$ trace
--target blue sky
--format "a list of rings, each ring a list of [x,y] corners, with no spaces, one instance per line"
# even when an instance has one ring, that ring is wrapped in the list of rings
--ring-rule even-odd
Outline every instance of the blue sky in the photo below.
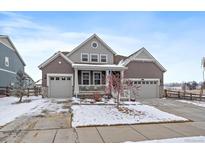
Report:
[[[165,82],[178,82],[194,80],[198,81],[202,81],[202,70],[200,64],[201,59],[205,54],[205,12],[0,12],[0,34],[9,35],[15,45],[26,63],[26,72],[29,74],[36,80],[41,79],[41,71],[36,67],[57,51],[62,50],[69,51],[78,45],[88,37],[94,33],[98,34],[109,46],[119,54],[128,55],[138,50],[139,48],[144,47],[167,69],[165,76]]]

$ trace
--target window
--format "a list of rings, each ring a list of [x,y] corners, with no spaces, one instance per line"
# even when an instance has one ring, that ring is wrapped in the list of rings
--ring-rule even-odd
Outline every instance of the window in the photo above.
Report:
[[[91,62],[98,62],[99,60],[99,55],[97,54],[92,54],[89,56],[91,56],[90,60],[91,58]]]
[[[97,42],[92,42],[91,46],[94,48],[97,48],[98,46]]]
[[[71,80],[71,77],[67,77],[67,80]]]
[[[93,74],[94,84],[95,85],[100,85],[101,83],[101,72],[93,72],[94,76]]]
[[[107,63],[107,55],[103,54],[101,54],[100,57],[100,62],[105,63]]]
[[[141,84],[141,81],[138,81],[138,84]]]
[[[54,80],[54,77],[50,77],[50,80]]]
[[[56,80],[59,80],[59,77],[56,77]]]
[[[87,53],[82,53],[81,56],[81,61],[84,62],[88,62],[89,61],[88,57],[89,59],[89,54]]]
[[[88,72],[84,71],[83,73],[82,71],[82,84],[85,85],[89,85],[90,83],[90,72]]]
[[[153,81],[150,81],[150,84],[153,84]]]
[[[65,80],[67,78],[63,77],[62,76],[62,80]]]
[[[149,81],[146,81],[146,84],[149,84]]]
[[[9,67],[9,57],[5,57],[5,66]]]

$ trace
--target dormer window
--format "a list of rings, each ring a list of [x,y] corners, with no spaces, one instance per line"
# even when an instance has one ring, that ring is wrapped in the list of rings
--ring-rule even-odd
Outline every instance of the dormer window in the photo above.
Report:
[[[109,57],[105,54],[100,54],[100,62],[103,63],[107,63],[107,57]]]
[[[89,62],[89,54],[87,53],[82,53],[81,56],[81,62]]]
[[[99,54],[90,54],[90,58],[91,62],[99,62]]]

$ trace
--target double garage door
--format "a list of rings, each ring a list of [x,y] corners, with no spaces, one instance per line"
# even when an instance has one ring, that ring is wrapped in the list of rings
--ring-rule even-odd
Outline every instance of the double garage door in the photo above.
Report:
[[[159,97],[159,80],[144,80],[139,81],[135,80],[137,81],[133,81],[135,85],[139,86],[138,97],[141,98],[155,98]],[[133,97],[132,95],[131,97]]]
[[[49,84],[48,93],[49,97],[54,98],[68,98],[72,97],[72,90],[73,92],[72,83],[72,78],[71,76],[67,77],[69,76],[50,76],[49,79]]]

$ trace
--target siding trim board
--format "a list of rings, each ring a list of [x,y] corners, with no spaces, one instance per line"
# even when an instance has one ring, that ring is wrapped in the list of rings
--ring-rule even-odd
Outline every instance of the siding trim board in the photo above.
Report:
[[[0,68],[0,71],[8,72],[9,73],[16,74],[16,72],[11,71],[4,69]]]

